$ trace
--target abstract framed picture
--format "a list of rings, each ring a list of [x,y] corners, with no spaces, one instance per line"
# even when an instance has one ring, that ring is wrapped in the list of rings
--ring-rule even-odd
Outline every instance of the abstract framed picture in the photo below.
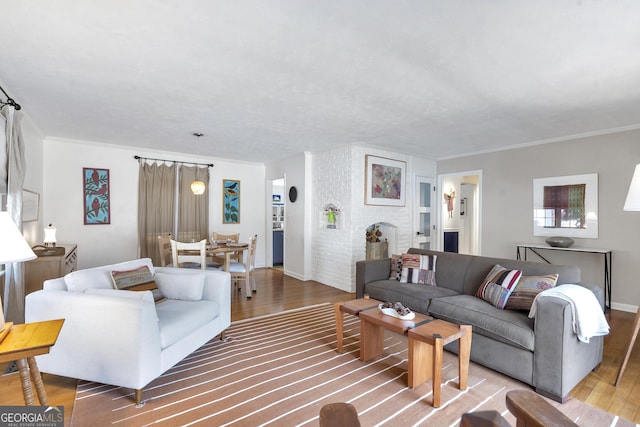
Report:
[[[109,169],[87,168],[83,168],[84,202],[84,225],[110,224],[110,190]]]
[[[405,206],[406,186],[406,162],[387,158],[370,155],[365,155],[365,204],[371,205],[395,206],[400,207]]]
[[[223,220],[223,224],[240,224],[240,180],[224,180],[223,182],[222,196]]]

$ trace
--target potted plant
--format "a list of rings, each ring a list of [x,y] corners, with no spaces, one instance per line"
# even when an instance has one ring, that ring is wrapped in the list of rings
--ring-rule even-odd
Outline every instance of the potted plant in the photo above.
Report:
[[[379,224],[374,224],[367,228],[366,233],[366,259],[383,259],[388,257],[388,243],[386,240],[382,241],[382,232],[380,229]]]

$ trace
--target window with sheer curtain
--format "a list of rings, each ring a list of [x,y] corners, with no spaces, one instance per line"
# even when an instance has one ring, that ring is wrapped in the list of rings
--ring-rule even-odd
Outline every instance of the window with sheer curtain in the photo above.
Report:
[[[177,236],[176,240],[190,242],[207,238],[208,232],[208,214],[209,198],[208,185],[204,193],[200,195],[193,195],[189,185],[197,178],[209,184],[209,168],[190,167],[179,164],[151,164],[141,161],[139,172],[138,225],[140,252],[140,257],[150,257],[155,264],[159,264],[160,256],[158,241],[158,236],[167,235]]]

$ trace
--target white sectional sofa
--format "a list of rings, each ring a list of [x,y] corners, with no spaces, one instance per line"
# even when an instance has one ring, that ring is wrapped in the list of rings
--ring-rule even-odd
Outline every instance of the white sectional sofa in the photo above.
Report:
[[[27,323],[53,319],[65,319],[58,341],[49,354],[37,357],[39,368],[43,372],[134,389],[136,404],[142,406],[142,389],[153,380],[211,339],[219,335],[223,338],[225,329],[230,326],[230,274],[222,271],[159,267],[154,267],[149,259],[140,259],[116,264],[75,271],[62,278],[45,281],[42,291],[33,292],[26,297],[25,316]],[[166,300],[156,305],[150,291],[116,290],[110,272],[135,269],[147,265]]]

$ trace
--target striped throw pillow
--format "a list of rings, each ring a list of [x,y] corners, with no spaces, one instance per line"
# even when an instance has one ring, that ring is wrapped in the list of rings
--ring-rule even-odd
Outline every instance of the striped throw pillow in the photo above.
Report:
[[[160,291],[149,268],[145,265],[135,269],[122,271],[112,271],[111,274],[115,287],[120,290],[139,291],[146,291],[148,290],[152,292],[155,305],[167,300]]]
[[[400,281],[402,272],[402,255],[398,254],[393,254],[391,257],[391,262],[390,275],[389,279],[392,280]]]
[[[402,254],[402,272],[400,282],[405,283],[409,283],[424,284],[433,286],[437,286],[435,277],[436,271],[436,265],[437,255]]]
[[[477,291],[476,296],[490,303],[500,309],[504,309],[510,295],[516,287],[522,275],[522,270],[509,270],[497,264],[491,270]]]
[[[533,276],[522,276],[514,290],[509,297],[505,306],[505,309],[512,310],[530,310],[536,296],[543,291],[555,287],[559,276],[558,274],[547,274],[549,275]]]

